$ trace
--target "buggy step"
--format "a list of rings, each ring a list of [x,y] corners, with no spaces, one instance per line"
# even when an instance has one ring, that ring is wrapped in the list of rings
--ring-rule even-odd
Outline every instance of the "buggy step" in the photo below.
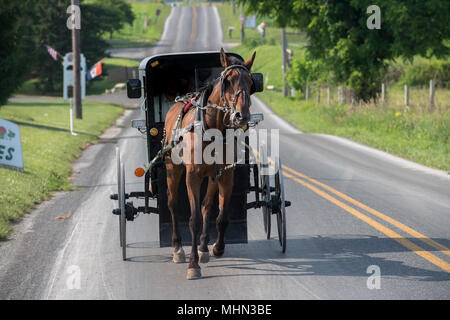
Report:
[[[155,198],[155,197],[152,192],[146,191],[148,192],[132,192],[128,194],[125,194],[125,198],[127,199],[132,198],[145,198],[143,197]],[[111,194],[110,197],[111,200],[118,200],[118,194]]]

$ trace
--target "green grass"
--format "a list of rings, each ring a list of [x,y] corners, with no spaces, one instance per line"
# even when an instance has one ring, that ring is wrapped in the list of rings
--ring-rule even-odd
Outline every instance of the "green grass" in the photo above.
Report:
[[[256,50],[256,59],[251,71],[264,73],[266,85],[272,85],[277,89],[256,94],[279,115],[304,132],[315,133],[325,133],[345,137],[419,163],[450,172],[450,90],[442,88],[436,88],[436,111],[430,114],[428,110],[428,89],[413,87],[410,93],[410,107],[405,107],[403,103],[403,88],[398,85],[388,88],[388,99],[385,105],[368,104],[355,106],[351,111],[349,106],[338,104],[337,99],[336,88],[332,88],[331,105],[326,104],[326,89],[321,90],[321,103],[316,103],[318,89],[312,88],[312,99],[308,101],[298,98],[284,97],[282,92],[283,84],[281,69],[282,62],[281,55],[281,46],[276,37],[280,30],[268,24],[267,34],[269,40],[264,45],[259,39],[259,34],[254,34],[254,30],[246,31],[247,40],[242,44],[230,50],[239,54],[246,60]],[[228,25],[239,25],[239,15],[233,16],[230,4],[218,5],[219,12],[221,16],[226,40],[232,42],[239,42],[239,33],[233,35],[233,39],[228,39],[226,32]],[[292,48],[295,57],[297,52],[304,50],[301,45],[305,43],[305,38],[297,37]],[[423,58],[417,60],[423,63]],[[270,41],[271,34],[274,40]]]
[[[67,103],[61,102],[14,102],[0,107],[0,118],[15,122],[20,126],[24,163],[24,172],[0,168],[0,179],[1,183],[0,196],[0,240],[5,240],[12,229],[12,224],[20,220],[24,213],[28,212],[37,204],[48,198],[52,191],[72,189],[69,178],[72,172],[71,164],[89,142],[95,141],[105,128],[113,124],[115,119],[121,114],[123,109],[116,105],[85,101],[83,105],[83,120],[74,120],[74,126],[78,136],[71,136],[69,128],[69,107]],[[54,215],[64,215],[68,213],[61,212]]]
[[[156,43],[159,39],[163,31],[165,21],[171,10],[170,6],[163,3],[149,2],[131,2],[132,9],[136,17],[133,25],[125,25],[122,30],[113,33],[113,38],[109,41],[109,35],[105,35],[105,37],[109,42],[112,48],[149,47]],[[158,8],[161,12],[158,18],[155,13]],[[147,18],[147,29],[144,28],[144,22]]]

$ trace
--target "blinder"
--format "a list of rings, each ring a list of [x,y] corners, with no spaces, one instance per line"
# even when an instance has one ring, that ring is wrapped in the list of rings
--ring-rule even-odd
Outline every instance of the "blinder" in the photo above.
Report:
[[[258,92],[262,92],[264,88],[263,74],[261,73],[252,73],[251,75],[252,81],[252,85],[250,90],[250,94],[252,94]]]

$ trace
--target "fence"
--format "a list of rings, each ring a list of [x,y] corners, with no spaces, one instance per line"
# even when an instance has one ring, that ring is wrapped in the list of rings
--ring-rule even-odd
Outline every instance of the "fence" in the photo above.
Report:
[[[383,83],[380,89],[380,93],[376,101],[372,101],[371,104],[379,105],[383,105],[387,104],[397,106],[412,107],[416,107],[433,112],[437,109],[446,109],[450,108],[450,90],[446,89],[436,89],[436,84],[434,80],[430,80],[428,87],[411,87],[406,85],[402,88],[397,87],[390,89],[387,85]],[[324,104],[347,104],[354,105],[356,100],[352,91],[344,87],[333,87],[327,84],[315,85],[311,85],[307,84],[304,91],[304,99],[313,101]],[[292,90],[290,95],[294,96],[295,92]]]

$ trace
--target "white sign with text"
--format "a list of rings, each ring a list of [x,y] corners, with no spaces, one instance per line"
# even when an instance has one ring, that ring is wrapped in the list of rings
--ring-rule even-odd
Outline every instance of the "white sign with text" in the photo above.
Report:
[[[18,125],[12,122],[0,118],[0,166],[15,168],[22,170],[24,169],[20,134]]]

